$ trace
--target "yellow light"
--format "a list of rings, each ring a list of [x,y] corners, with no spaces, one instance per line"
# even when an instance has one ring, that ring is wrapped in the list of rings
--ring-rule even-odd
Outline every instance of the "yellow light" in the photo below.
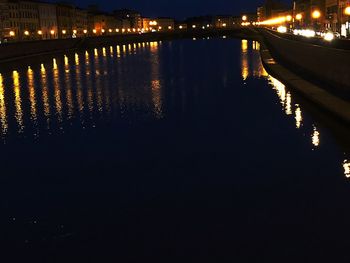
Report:
[[[344,175],[348,178],[350,178],[350,161],[346,160],[344,160],[343,165],[344,171]]]
[[[279,26],[277,29],[278,32],[281,33],[286,33],[287,31],[287,27],[283,26]]]
[[[105,33],[105,29],[102,29],[101,32],[104,33]]]
[[[192,28],[196,28],[196,25],[192,25]]]
[[[133,32],[136,32],[136,30],[137,29],[133,28]]]
[[[157,28],[160,30],[163,28],[160,26]]]
[[[9,32],[10,36],[15,36],[15,32],[13,31],[11,31]]]
[[[282,24],[286,22],[286,17],[276,17],[278,18],[274,18],[267,20],[266,20],[260,23],[262,25],[275,25]]]
[[[66,30],[62,30],[62,34],[66,34]]]
[[[29,36],[29,31],[24,31],[24,34],[27,36]]]
[[[247,20],[247,16],[245,15],[242,16],[242,21],[246,21]]]
[[[42,35],[42,31],[40,29],[38,32],[38,35]]]
[[[73,34],[77,34],[77,30],[73,30]]]
[[[302,20],[303,17],[302,14],[297,14],[296,17],[297,20]]]
[[[158,24],[157,21],[150,21],[149,24],[151,26],[156,26]]]
[[[312,17],[315,19],[317,19],[321,17],[321,12],[319,10],[315,10],[314,12],[313,10]]]
[[[168,29],[171,30],[173,28],[170,26],[168,26]]]
[[[112,29],[109,29],[109,32],[112,33]]]
[[[129,32],[131,32],[131,29],[129,28],[126,30]]]
[[[221,25],[224,27],[226,27],[228,25],[225,23]]]
[[[314,127],[312,137],[312,144],[317,147],[320,145],[320,133],[318,131],[316,127]]]
[[[344,14],[350,16],[350,6],[347,6],[344,10]]]
[[[292,16],[291,15],[287,15],[286,18],[287,21],[291,21],[292,20]]]
[[[54,35],[55,33],[54,29],[53,31],[52,29],[50,32],[51,35]]]
[[[93,29],[93,33],[96,34],[97,32],[97,30],[95,29]]]
[[[86,29],[82,31],[84,32],[82,33],[87,34],[88,31]]]
[[[181,25],[180,24],[179,29],[183,29],[183,26]]]
[[[119,29],[115,29],[115,30],[118,34],[119,30]]]
[[[123,34],[125,31],[124,27],[122,30]]]

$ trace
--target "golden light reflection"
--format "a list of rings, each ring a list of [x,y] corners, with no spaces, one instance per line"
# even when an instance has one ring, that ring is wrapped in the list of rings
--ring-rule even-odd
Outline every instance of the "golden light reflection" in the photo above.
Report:
[[[106,48],[104,46],[102,50],[103,57],[106,57],[107,53],[106,55]]]
[[[296,127],[299,129],[301,127],[303,119],[302,114],[302,112],[300,107],[297,103],[295,113]]]
[[[163,116],[162,94],[161,93],[162,88],[159,73],[160,75],[160,66],[159,55],[158,42],[151,42],[150,45],[150,50],[153,58],[151,61],[151,72],[152,76],[151,77],[151,87],[152,99],[154,110],[154,114],[155,114],[157,118],[162,118]]]
[[[94,52],[94,56],[97,57],[98,57],[98,51],[95,47]]]
[[[66,67],[66,70],[70,68],[68,67],[66,66],[69,66],[69,60],[67,56],[65,54],[64,56],[64,63]]]
[[[280,100],[281,104],[283,108],[284,109],[287,98],[286,95],[286,90],[285,85],[278,80],[273,77],[269,75],[268,77],[269,83],[277,93],[278,96]]]
[[[120,47],[121,46],[117,45],[117,57],[120,58],[121,56],[121,52]]]
[[[5,92],[3,82],[3,78],[1,74],[0,75],[0,112],[1,130],[2,134],[4,135],[7,133],[8,127],[6,111],[5,94]]]
[[[114,55],[114,51],[112,46],[110,46],[110,56],[112,59]]]
[[[28,68],[27,75],[28,81],[29,95],[31,111],[31,117],[34,122],[38,121],[37,120],[37,110],[36,108],[37,106],[35,89],[34,78],[33,70],[29,67]]]
[[[78,65],[79,65],[80,61],[79,60],[79,56],[76,52],[75,54],[75,64]]]
[[[49,125],[50,117],[50,111],[49,96],[47,84],[46,70],[44,66],[42,64],[41,69],[41,75],[42,91],[42,95],[44,110],[44,114],[47,120],[47,121]]]
[[[292,100],[290,92],[288,92],[286,97],[286,101],[285,110],[286,115],[291,115],[293,114],[292,109]]]
[[[53,62],[53,68],[56,69],[58,68],[56,59],[54,57]]]
[[[16,111],[15,116],[19,129],[19,133],[23,132],[24,128],[23,119],[22,102],[21,97],[21,90],[19,73],[17,71],[13,71],[12,77],[13,79],[14,89],[15,101],[15,105]]]
[[[59,73],[57,69],[54,69],[53,74],[53,81],[54,91],[55,107],[59,122],[62,122],[62,108],[61,93],[60,86]],[[66,62],[68,63],[68,59],[65,55],[65,72],[66,75],[69,74],[69,69],[68,71],[69,66]]]
[[[346,178],[350,178],[350,161],[346,160],[344,160],[343,164],[344,174]]]
[[[241,52],[242,50],[241,62],[242,66],[241,64],[242,71],[241,76],[242,74],[242,79],[245,80],[249,77],[249,73],[248,48],[248,41],[244,39],[242,39],[241,44]]]
[[[312,140],[312,144],[317,147],[320,145],[320,134],[315,126],[313,128]]]

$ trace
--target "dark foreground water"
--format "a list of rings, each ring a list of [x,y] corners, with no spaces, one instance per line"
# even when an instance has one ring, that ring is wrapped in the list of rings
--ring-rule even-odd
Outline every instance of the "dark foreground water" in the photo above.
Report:
[[[0,120],[1,136],[0,217],[1,262],[154,262],[160,260],[164,262],[322,262],[349,262],[350,218],[350,164],[347,153],[349,133],[347,129],[294,94],[280,82],[267,74],[260,62],[258,43],[231,39],[201,39],[136,44],[109,47],[26,62],[16,68],[2,68],[0,78]]]

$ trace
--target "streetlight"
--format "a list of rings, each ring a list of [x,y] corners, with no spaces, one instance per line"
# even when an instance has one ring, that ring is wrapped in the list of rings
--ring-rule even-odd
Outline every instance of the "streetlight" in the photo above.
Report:
[[[312,17],[315,19],[319,19],[321,16],[321,12],[318,10],[314,10],[312,14]]]
[[[14,31],[10,31],[9,34],[12,38],[13,37],[15,36],[15,32]]]
[[[245,15],[242,16],[242,21],[247,21],[247,16]]]
[[[321,16],[321,12],[318,10],[314,10],[312,13],[312,17],[315,21],[314,24],[314,28],[316,32],[318,29],[318,20]]]
[[[348,26],[347,24],[348,28],[347,27],[348,30],[348,37],[350,34],[350,6],[347,6],[344,10],[344,14],[348,16]]]

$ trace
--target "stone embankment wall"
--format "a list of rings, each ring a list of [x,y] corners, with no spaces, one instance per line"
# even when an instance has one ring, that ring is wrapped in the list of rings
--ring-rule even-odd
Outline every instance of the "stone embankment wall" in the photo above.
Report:
[[[342,95],[350,94],[350,50],[347,50],[313,44],[302,41],[297,41],[283,36],[283,35],[266,30],[260,30],[266,45],[274,57],[283,64],[293,71],[304,76],[310,80],[314,81],[324,87]]]

